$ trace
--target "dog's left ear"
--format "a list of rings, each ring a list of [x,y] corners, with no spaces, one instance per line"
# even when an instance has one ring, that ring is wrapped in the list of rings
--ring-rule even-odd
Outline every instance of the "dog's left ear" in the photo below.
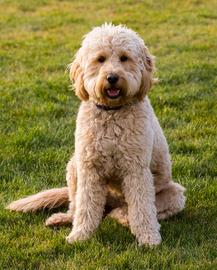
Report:
[[[81,100],[85,101],[89,99],[89,96],[86,90],[85,90],[83,77],[84,75],[83,70],[80,63],[81,63],[81,59],[80,52],[78,51],[73,62],[69,65],[69,74],[70,78],[74,83],[75,89],[75,93]]]
[[[147,47],[145,45],[143,48],[143,59],[144,67],[142,71],[142,77],[140,89],[137,96],[139,100],[143,100],[147,93],[150,89],[155,81],[155,80],[153,77],[154,69],[155,71],[154,57],[155,56],[151,55]]]

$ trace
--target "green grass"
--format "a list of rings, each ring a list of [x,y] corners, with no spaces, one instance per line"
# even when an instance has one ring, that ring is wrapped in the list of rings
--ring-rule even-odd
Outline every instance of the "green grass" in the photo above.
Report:
[[[112,0],[98,1],[59,1],[55,0],[21,1],[0,0],[0,145],[0,159],[1,165],[0,178],[0,269],[134,269],[217,269],[217,119],[217,64],[216,60],[217,46],[217,4],[216,0],[204,1],[200,0],[184,1],[116,1]],[[82,36],[94,26],[106,21],[126,24],[141,34],[153,54],[157,56],[158,75],[161,81],[150,93],[150,98],[166,134],[170,147],[173,163],[173,175],[175,180],[183,184],[187,189],[187,205],[183,213],[167,221],[161,222],[162,244],[155,249],[139,248],[129,231],[109,219],[104,220],[98,230],[89,241],[71,246],[64,241],[71,228],[62,228],[58,230],[52,230],[44,226],[44,221],[51,213],[26,214],[12,213],[4,210],[5,205],[12,200],[48,188],[65,185],[65,165],[73,151],[75,122],[79,102],[71,90],[66,67],[79,46]]]

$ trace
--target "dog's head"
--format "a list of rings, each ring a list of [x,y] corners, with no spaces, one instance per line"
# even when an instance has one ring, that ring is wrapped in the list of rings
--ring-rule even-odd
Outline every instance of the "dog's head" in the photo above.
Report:
[[[153,57],[149,52],[142,39],[133,31],[123,26],[115,26],[111,24],[105,24],[100,27],[95,28],[85,36],[81,47],[78,51],[73,62],[70,66],[70,78],[74,81],[76,94],[82,100],[86,100],[90,99],[99,104],[111,106],[117,106],[125,104],[132,100],[142,100],[153,83],[153,78],[154,64]]]

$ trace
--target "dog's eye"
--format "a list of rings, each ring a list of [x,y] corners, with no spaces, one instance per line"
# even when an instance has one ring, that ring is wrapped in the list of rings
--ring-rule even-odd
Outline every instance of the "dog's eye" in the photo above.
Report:
[[[123,54],[120,58],[121,63],[122,62],[126,62],[128,59],[128,57],[124,55]]]
[[[97,61],[101,63],[105,62],[106,58],[103,56],[99,56],[101,57],[98,57]]]

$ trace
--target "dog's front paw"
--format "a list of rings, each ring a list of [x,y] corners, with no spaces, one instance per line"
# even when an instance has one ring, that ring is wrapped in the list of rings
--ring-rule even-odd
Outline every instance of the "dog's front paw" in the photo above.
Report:
[[[86,235],[83,233],[79,231],[72,231],[66,238],[67,242],[70,244],[74,243],[72,242],[80,241],[88,239],[88,235]]]
[[[159,245],[161,242],[161,236],[159,232],[158,231],[154,233],[154,232],[148,234],[148,233],[138,238],[138,242],[140,246],[144,245],[146,246],[153,247]]]

